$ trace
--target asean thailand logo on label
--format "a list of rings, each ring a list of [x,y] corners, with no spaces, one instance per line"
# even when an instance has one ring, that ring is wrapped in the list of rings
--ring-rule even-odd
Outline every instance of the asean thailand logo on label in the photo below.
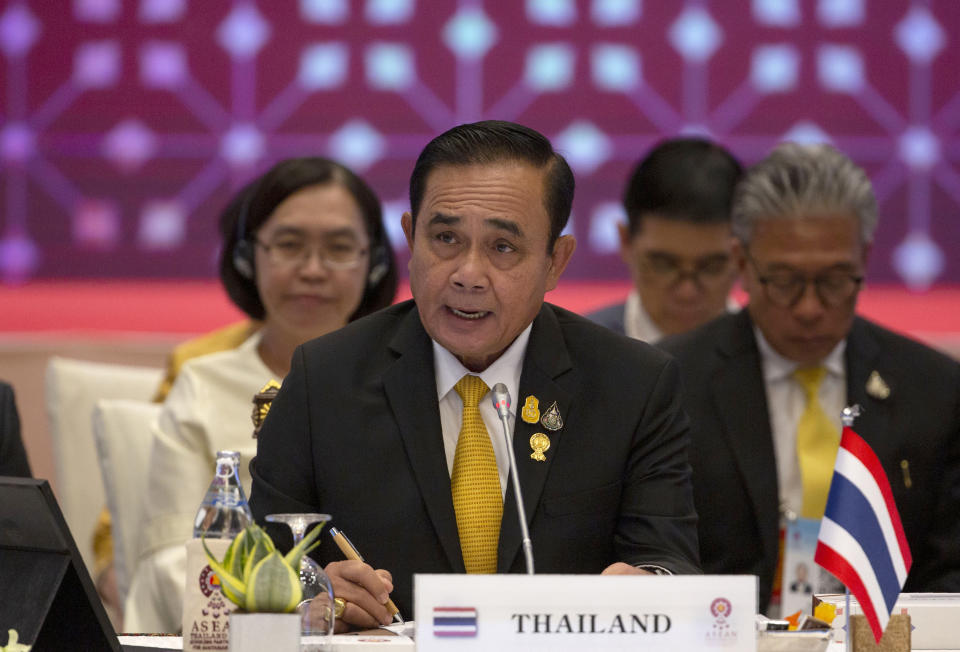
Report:
[[[731,625],[730,618],[732,607],[731,601],[724,597],[717,597],[711,603],[709,608],[710,612],[713,617],[712,625],[705,635],[706,642],[716,645],[728,645],[736,643],[737,639],[737,633],[735,628]]]
[[[204,596],[208,598],[215,592],[220,592],[220,580],[208,564],[202,570],[199,576],[199,581],[200,589]]]
[[[434,607],[433,612],[433,631],[435,637],[477,637],[477,610],[473,607]]]

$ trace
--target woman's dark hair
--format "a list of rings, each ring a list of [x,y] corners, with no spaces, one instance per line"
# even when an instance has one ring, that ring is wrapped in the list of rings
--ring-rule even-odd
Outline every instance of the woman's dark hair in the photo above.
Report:
[[[318,185],[335,184],[346,189],[359,206],[370,242],[370,251],[367,281],[360,305],[350,317],[351,321],[390,305],[396,293],[398,275],[394,255],[383,225],[380,201],[369,186],[346,166],[318,156],[282,160],[260,178],[251,182],[232,198],[220,217],[222,244],[219,268],[221,280],[232,302],[253,319],[264,320],[265,310],[255,283],[253,244],[256,233],[282,202],[295,193],[305,188]]]

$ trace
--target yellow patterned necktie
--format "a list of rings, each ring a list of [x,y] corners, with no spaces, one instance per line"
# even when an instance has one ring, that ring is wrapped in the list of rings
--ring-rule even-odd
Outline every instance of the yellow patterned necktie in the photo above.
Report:
[[[490,390],[480,377],[467,374],[460,379],[455,387],[463,402],[462,424],[456,448],[451,479],[452,494],[463,558],[467,573],[495,573],[497,565],[497,551],[503,504],[498,470],[491,440],[478,409],[479,400]]]
[[[823,517],[839,444],[839,432],[825,412],[818,398],[818,390],[827,370],[823,366],[799,368],[794,372],[794,377],[804,390],[807,402],[805,410],[798,423],[796,441],[797,454],[801,475],[803,491],[803,500],[801,514],[804,518],[819,519]]]

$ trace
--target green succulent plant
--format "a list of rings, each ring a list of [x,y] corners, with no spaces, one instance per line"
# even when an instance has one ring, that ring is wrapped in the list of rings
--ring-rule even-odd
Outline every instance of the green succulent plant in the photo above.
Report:
[[[203,546],[210,566],[219,579],[223,595],[244,611],[286,613],[294,611],[303,598],[299,575],[300,559],[319,544],[318,537],[323,525],[313,528],[287,555],[281,555],[267,533],[256,524],[251,524],[236,536],[229,546],[222,560],[217,560],[211,553],[204,539]]]

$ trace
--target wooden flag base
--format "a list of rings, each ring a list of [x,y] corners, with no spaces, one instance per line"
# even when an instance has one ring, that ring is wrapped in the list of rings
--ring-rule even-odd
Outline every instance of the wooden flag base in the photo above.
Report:
[[[873,632],[865,616],[861,615],[850,616],[849,623],[853,652],[911,652],[911,634],[910,615],[892,615],[878,645],[875,641]]]

